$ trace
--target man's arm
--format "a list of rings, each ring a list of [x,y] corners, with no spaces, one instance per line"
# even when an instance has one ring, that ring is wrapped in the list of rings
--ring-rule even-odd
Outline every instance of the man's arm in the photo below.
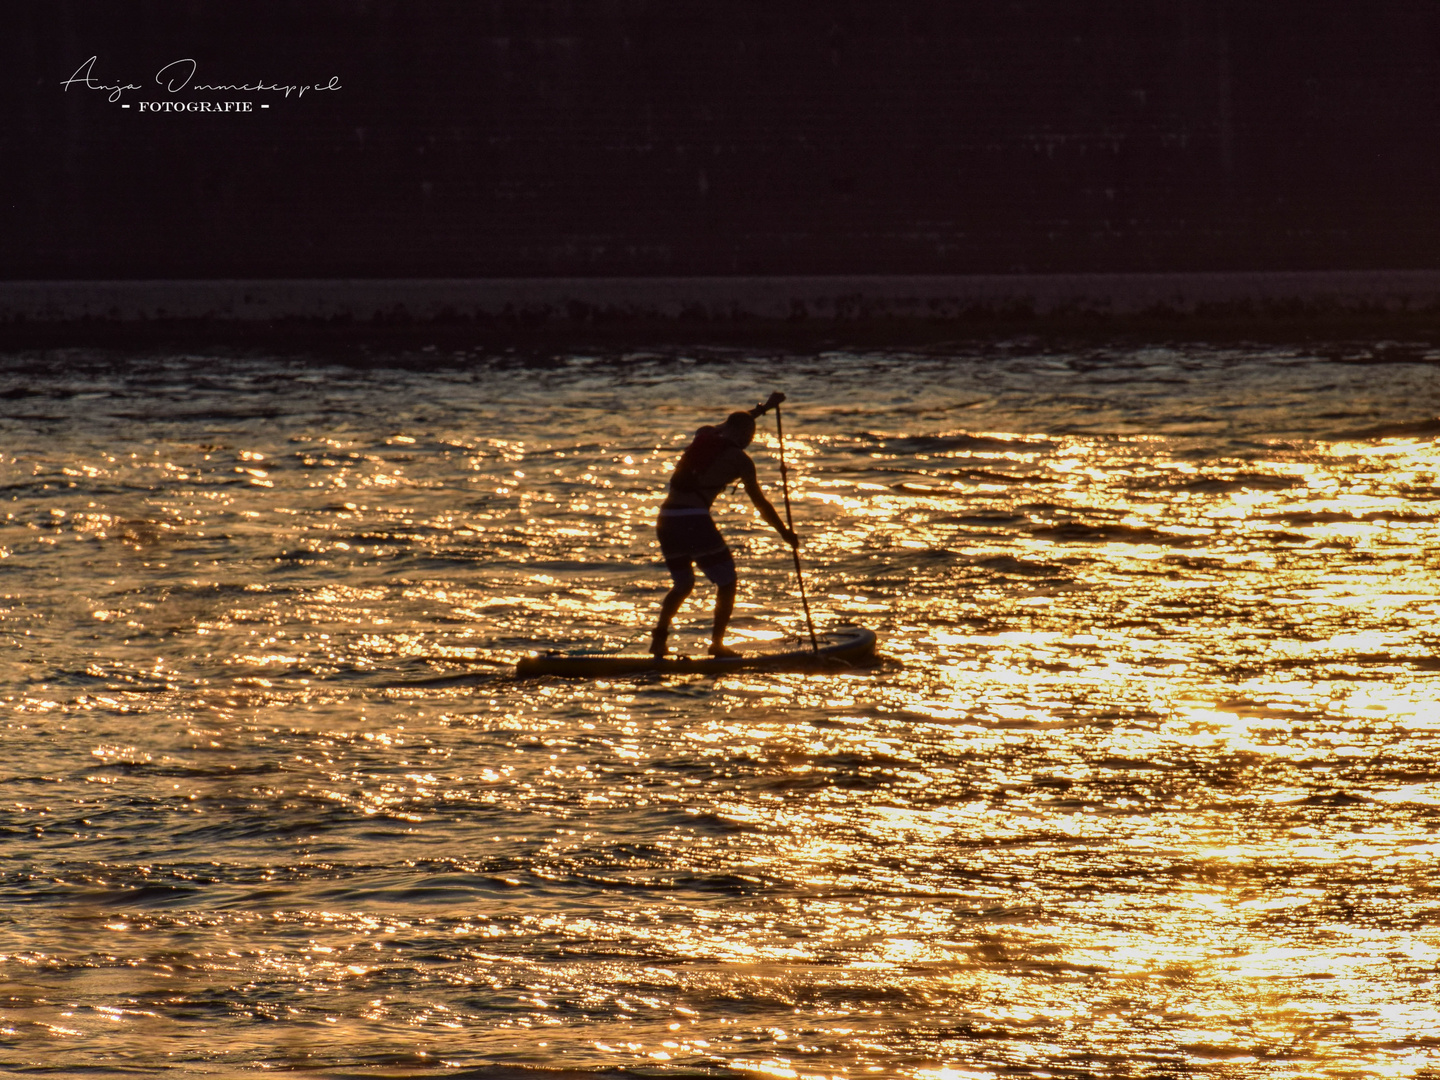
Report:
[[[799,540],[797,534],[785,524],[772,504],[768,500],[760,487],[754,465],[747,455],[745,468],[741,476],[747,495],[765,520],[778,532],[785,541],[793,547],[798,547]]]

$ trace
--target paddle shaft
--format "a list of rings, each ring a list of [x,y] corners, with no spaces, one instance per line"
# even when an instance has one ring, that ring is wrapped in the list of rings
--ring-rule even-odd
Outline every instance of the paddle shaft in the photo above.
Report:
[[[775,411],[779,449],[780,469],[787,527],[793,532],[793,520],[788,489],[788,478],[784,455],[783,426],[780,405],[776,403]],[[818,643],[804,586],[802,569],[797,547],[791,547],[804,613],[813,651],[818,654],[819,650]]]

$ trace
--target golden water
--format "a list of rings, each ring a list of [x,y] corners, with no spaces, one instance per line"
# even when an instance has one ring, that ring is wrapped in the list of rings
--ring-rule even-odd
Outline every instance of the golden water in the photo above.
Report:
[[[267,1068],[348,1075],[647,1067],[650,1076],[1425,1076],[1440,1066],[1439,707],[1437,357],[1346,348],[1049,348],[1022,342],[913,354],[752,355],[741,351],[545,357],[425,354],[346,366],[308,358],[23,356],[0,363],[0,855],[0,1068],[222,1074]],[[521,682],[505,674],[518,656],[545,647],[641,649],[666,585],[651,533],[666,474],[691,432],[777,387],[790,393],[784,429],[810,597],[821,625],[859,621],[881,634],[882,663],[856,673]],[[743,568],[734,642],[797,634],[802,624],[788,552],[735,492],[716,511]],[[703,644],[709,598],[701,588],[676,625],[682,651]],[[764,483],[778,499],[772,424],[752,448]]]

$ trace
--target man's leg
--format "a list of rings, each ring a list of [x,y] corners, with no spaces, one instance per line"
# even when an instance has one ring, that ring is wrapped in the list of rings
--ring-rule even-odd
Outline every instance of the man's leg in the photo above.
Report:
[[[736,581],[717,586],[712,637],[712,641],[709,651],[712,656],[738,656],[739,653],[724,646],[723,639],[732,614],[737,588]]]
[[[674,584],[663,600],[658,625],[653,632],[650,651],[656,657],[664,656],[667,650],[666,644],[671,623],[678,610],[693,589],[694,577],[689,560],[666,561],[674,580]]]
[[[722,642],[732,614],[737,587],[737,574],[732,554],[726,546],[710,553],[697,560],[698,565],[717,589],[714,614],[712,641],[708,651],[713,656],[722,657],[740,655],[735,651],[728,648]]]

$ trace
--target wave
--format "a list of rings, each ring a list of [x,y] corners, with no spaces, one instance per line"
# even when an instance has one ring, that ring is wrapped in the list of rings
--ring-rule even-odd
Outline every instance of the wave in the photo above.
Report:
[[[861,432],[852,437],[872,450],[878,448],[886,452],[899,455],[939,454],[960,451],[1001,452],[1006,451],[1041,452],[1054,446],[1050,441],[961,434],[928,436],[888,436],[870,432]]]
[[[1027,487],[1043,484],[1047,485],[1063,483],[1061,479],[1035,474],[1005,474],[982,470],[959,470],[935,475],[934,479],[949,479],[976,484],[1002,484]],[[919,480],[903,480],[890,484],[891,489],[904,494],[926,497],[965,497],[971,494],[968,490],[951,486],[945,487],[932,485]],[[926,479],[932,479],[929,474],[920,474]],[[873,470],[878,472],[895,470]]]
[[[1062,543],[1082,543],[1086,542],[1117,543],[1179,547],[1192,546],[1206,542],[1207,538],[1181,534],[1168,533],[1158,529],[1114,524],[1094,524],[1079,522],[1067,522],[1059,524],[1038,527],[1032,530],[1032,535]]]
[[[1380,521],[1390,522],[1427,523],[1434,520],[1435,515],[1392,511],[1377,511],[1366,513],[1354,513],[1342,511],[1297,511],[1280,512],[1258,516],[1253,520],[1278,522],[1293,527],[1301,527],[1340,523],[1360,523]]]
[[[1286,490],[1304,486],[1304,481],[1296,478],[1263,474],[1234,474],[1227,476],[1206,477],[1175,483],[1158,485],[1163,489],[1191,492],[1199,494],[1224,494],[1248,490],[1267,491]]]
[[[1322,437],[1323,441],[1365,441],[1383,439],[1393,439],[1415,438],[1432,439],[1440,436],[1440,417],[1426,420],[1388,423]]]
[[[1037,561],[1019,559],[1009,556],[995,556],[976,560],[971,565],[990,570],[1003,575],[1015,575],[1023,577],[1051,577],[1068,576],[1069,572],[1067,568]]]

